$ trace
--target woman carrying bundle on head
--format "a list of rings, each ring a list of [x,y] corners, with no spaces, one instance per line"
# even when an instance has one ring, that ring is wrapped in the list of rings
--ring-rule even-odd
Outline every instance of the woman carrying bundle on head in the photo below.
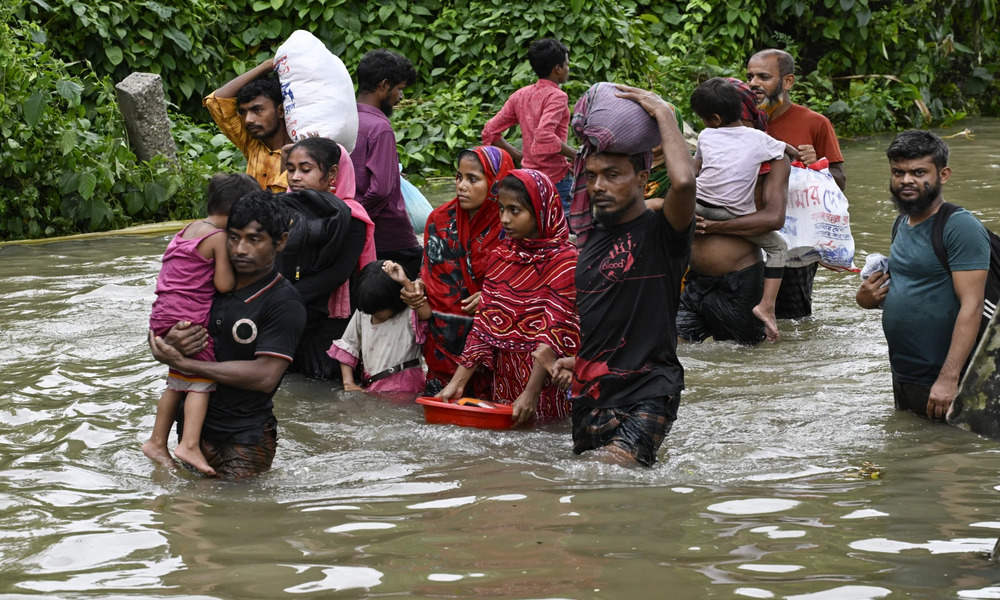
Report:
[[[533,170],[513,170],[500,181],[497,197],[500,217],[507,238],[494,252],[483,288],[479,309],[455,374],[440,395],[445,400],[460,399],[471,376],[479,366],[485,367],[493,378],[493,401],[513,405],[513,419],[522,424],[536,415],[543,420],[559,419],[569,415],[570,407],[565,391],[569,378],[555,382],[548,374],[556,359],[575,355],[579,345],[579,319],[575,311],[576,297],[575,274],[578,252],[568,238],[568,230],[558,192],[547,176]]]

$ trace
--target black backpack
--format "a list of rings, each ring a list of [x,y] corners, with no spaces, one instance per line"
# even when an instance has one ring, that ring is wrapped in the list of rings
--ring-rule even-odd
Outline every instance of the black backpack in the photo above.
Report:
[[[289,218],[289,235],[284,249],[279,256],[279,271],[293,283],[304,277],[330,267],[340,251],[351,224],[351,210],[343,201],[330,192],[310,190],[304,190],[280,194],[275,197],[284,206]]]
[[[996,311],[998,302],[1000,302],[1000,236],[987,228],[991,246],[990,261],[985,288],[983,315],[970,359],[983,336]],[[951,272],[946,248],[944,244],[944,228],[949,217],[961,207],[948,202],[943,202],[939,210],[931,232],[931,239],[934,252],[941,264],[947,272]],[[906,216],[902,215],[895,220],[892,229],[891,240],[894,240],[902,220]]]

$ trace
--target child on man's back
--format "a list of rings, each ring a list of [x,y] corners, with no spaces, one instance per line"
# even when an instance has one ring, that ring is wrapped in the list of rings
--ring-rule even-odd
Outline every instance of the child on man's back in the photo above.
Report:
[[[228,292],[235,286],[235,275],[227,254],[225,233],[228,216],[233,203],[246,193],[261,190],[255,179],[245,174],[217,174],[210,180],[207,197],[207,218],[191,223],[172,238],[164,254],[156,288],[157,297],[153,304],[149,328],[158,336],[163,336],[172,327],[183,320],[206,328],[215,291]],[[167,378],[167,388],[159,399],[152,436],[142,447],[144,454],[158,463],[173,466],[166,443],[180,402],[184,396],[184,425],[181,438],[174,452],[177,457],[205,474],[214,475],[215,471],[208,464],[200,448],[201,427],[205,417],[210,394],[215,388],[214,381],[170,369]],[[208,347],[192,357],[198,360],[215,360],[210,337]]]
[[[754,193],[762,163],[772,164],[779,161],[786,161],[786,144],[769,136],[761,130],[746,126],[741,119],[742,102],[737,85],[743,83],[720,78],[712,78],[700,85],[691,96],[690,106],[707,127],[699,134],[695,162],[697,193],[696,214],[706,219],[720,221],[755,212]],[[774,306],[786,261],[787,244],[776,230],[763,234],[743,237],[765,250],[764,288],[761,301],[753,309],[753,315],[763,322],[767,339],[773,342],[779,339]]]
[[[566,144],[570,115],[567,94],[558,87],[569,79],[569,57],[567,48],[555,38],[543,38],[532,43],[527,53],[530,65],[539,78],[537,82],[514,92],[495,116],[486,123],[481,135],[483,144],[496,146],[505,150],[524,168],[535,169],[545,174],[556,186],[566,214],[568,214],[573,182],[569,161],[576,156],[576,150]],[[521,126],[523,153],[514,147],[501,135],[515,124]]]

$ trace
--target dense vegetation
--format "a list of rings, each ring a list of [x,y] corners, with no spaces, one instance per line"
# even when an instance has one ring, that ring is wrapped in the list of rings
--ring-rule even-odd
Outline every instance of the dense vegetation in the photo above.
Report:
[[[757,49],[770,46],[785,48],[798,58],[799,76],[792,98],[829,115],[841,136],[952,121],[973,114],[1000,115],[1000,84],[993,78],[1000,68],[997,0],[915,0],[905,3],[870,0],[766,0],[757,4],[695,0],[383,0],[368,2],[341,0],[13,0],[0,9],[0,130],[6,143],[0,148],[0,239],[41,236],[117,227],[141,221],[194,216],[200,210],[203,184],[214,169],[240,169],[241,157],[217,132],[199,103],[205,94],[266,57],[296,28],[310,29],[353,69],[364,52],[377,46],[393,49],[413,59],[419,78],[393,116],[406,173],[419,177],[448,174],[457,149],[476,143],[483,123],[513,90],[535,79],[522,55],[531,40],[544,36],[559,37],[571,50],[572,74],[566,88],[572,102],[594,81],[613,80],[649,87],[686,110],[686,98],[701,79],[716,75],[742,76],[747,57]],[[135,70],[162,74],[171,109],[180,160],[138,163],[127,145],[112,86]]]

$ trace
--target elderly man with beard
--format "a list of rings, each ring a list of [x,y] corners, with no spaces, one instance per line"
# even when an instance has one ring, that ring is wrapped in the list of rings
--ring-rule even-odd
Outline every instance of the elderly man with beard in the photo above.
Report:
[[[273,59],[267,59],[251,70],[233,79],[206,97],[202,102],[224,135],[232,141],[247,159],[247,174],[255,178],[262,188],[277,193],[284,192],[287,187],[287,178],[281,163],[281,148],[292,141],[285,128],[283,99],[280,84],[273,72]]]
[[[935,419],[944,419],[957,392],[961,372],[976,339],[983,309],[985,284],[990,260],[990,241],[985,227],[969,212],[959,209],[947,220],[943,236],[951,272],[945,268],[935,255],[931,238],[934,221],[943,202],[942,188],[952,174],[948,165],[949,149],[943,140],[931,132],[912,130],[898,134],[886,151],[890,166],[890,190],[893,201],[900,213],[898,231],[891,245],[888,273],[874,272],[858,289],[856,300],[863,308],[876,308],[884,301],[882,324],[888,345],[895,407]]]
[[[831,122],[824,116],[804,106],[792,103],[789,93],[795,82],[795,60],[789,53],[776,49],[765,49],[753,55],[748,61],[746,81],[757,96],[759,106],[768,113],[767,134],[796,148],[801,162],[809,165],[825,157],[829,162],[829,171],[840,189],[845,190],[846,180],[839,143]],[[812,293],[817,264],[801,267],[786,267],[775,303],[775,312],[778,319],[797,319],[812,315]],[[713,228],[709,222],[704,231],[708,233],[727,233]],[[743,226],[737,218],[726,227]]]

